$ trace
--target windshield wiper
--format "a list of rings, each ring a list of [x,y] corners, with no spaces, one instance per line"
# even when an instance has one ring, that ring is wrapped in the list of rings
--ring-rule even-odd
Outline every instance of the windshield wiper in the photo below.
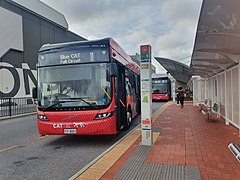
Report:
[[[57,101],[57,102],[50,105],[44,108],[43,111],[44,111],[59,104],[62,103],[67,102],[65,101]]]
[[[66,99],[75,100],[80,100],[92,107],[92,108],[97,109],[96,106],[95,106],[91,103],[87,101],[80,97],[76,97],[78,98],[68,98]]]
[[[61,100],[54,103],[44,108],[43,111],[44,111],[57,105],[61,103],[70,102],[77,102],[75,101],[71,101],[74,100],[80,100],[92,107],[92,108],[97,109],[96,106],[95,106],[92,104],[88,102],[82,98],[78,97],[80,98],[67,98],[61,99]]]

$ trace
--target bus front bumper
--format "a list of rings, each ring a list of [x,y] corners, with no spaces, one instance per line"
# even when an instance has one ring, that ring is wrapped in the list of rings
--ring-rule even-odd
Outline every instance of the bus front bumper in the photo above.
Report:
[[[116,117],[113,116],[106,119],[99,120],[95,120],[83,122],[57,122],[38,120],[37,122],[38,126],[39,134],[44,135],[98,135],[103,134],[101,135],[108,134],[115,134],[117,133],[116,128]]]
[[[153,101],[157,101],[161,100],[164,101],[168,101],[169,100],[169,96],[164,95],[166,94],[161,95],[157,94],[152,94],[152,99]]]

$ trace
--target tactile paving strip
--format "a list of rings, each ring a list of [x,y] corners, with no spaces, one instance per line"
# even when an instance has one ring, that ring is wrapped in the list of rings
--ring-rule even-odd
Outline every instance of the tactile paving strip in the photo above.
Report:
[[[133,154],[125,163],[115,175],[114,178],[122,180],[130,180],[128,179],[135,180],[133,179],[140,180],[147,180],[145,179],[152,180],[160,180],[158,179],[165,180],[201,180],[201,178],[199,168],[195,167],[187,166],[183,166],[168,164],[147,164],[143,162],[146,158],[151,149],[151,146],[139,146]]]

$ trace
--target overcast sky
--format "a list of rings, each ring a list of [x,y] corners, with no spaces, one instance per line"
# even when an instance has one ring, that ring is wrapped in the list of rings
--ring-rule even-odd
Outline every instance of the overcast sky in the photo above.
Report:
[[[89,40],[110,37],[116,40],[128,54],[133,55],[136,53],[140,53],[140,45],[145,44],[150,44],[152,47],[152,60],[156,57],[162,57],[171,59],[190,65],[190,62],[195,36],[202,0],[56,0],[41,0],[46,4],[55,9],[64,15],[69,25],[69,30]],[[163,73],[164,69],[157,65],[157,73]],[[156,66],[156,61],[152,63]]]

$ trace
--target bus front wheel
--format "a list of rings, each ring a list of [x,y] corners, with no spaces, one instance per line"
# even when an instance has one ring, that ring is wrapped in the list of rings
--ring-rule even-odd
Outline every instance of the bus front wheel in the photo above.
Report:
[[[127,112],[126,122],[125,123],[124,130],[128,130],[130,127],[132,123],[132,115],[131,110],[130,108]]]

